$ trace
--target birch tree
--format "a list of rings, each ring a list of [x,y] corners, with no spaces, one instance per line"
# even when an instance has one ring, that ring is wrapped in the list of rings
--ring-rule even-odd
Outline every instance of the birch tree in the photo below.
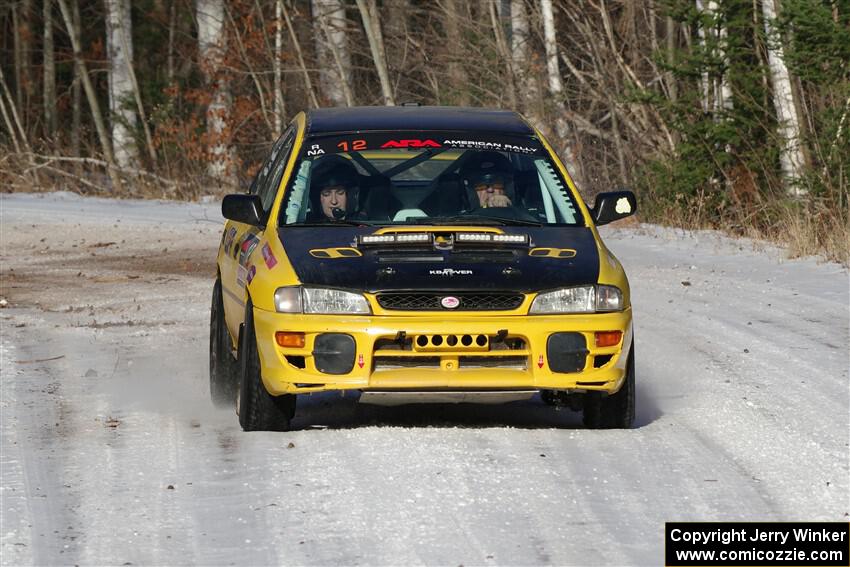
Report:
[[[384,104],[390,106],[395,105],[395,99],[389,79],[389,75],[381,30],[380,21],[376,0],[356,0],[357,5],[360,12],[373,60],[379,77]]]
[[[727,32],[722,20],[722,15],[717,1],[711,0],[706,3],[702,0],[696,0],[696,8],[700,18],[698,29],[699,42],[707,60],[701,75],[702,107],[705,112],[711,112],[715,121],[720,120],[722,111],[731,109],[733,101],[730,85],[725,70],[728,64],[726,52]],[[720,72],[713,74],[709,73],[708,67],[720,67]]]
[[[136,114],[133,108],[134,92],[130,69],[133,58],[131,40],[125,41],[130,35],[131,25],[130,0],[106,0],[107,16],[106,20],[108,69],[109,105],[112,138],[115,160],[121,167],[135,166],[138,159],[138,152],[134,135],[137,123]]]
[[[320,68],[319,81],[321,90],[331,106],[353,106],[353,98],[351,87],[351,63],[346,26],[345,10],[341,0],[312,0],[312,8],[315,44]]]
[[[530,28],[528,12],[524,0],[511,0],[510,5],[511,51],[519,93],[522,99],[522,107],[524,112],[532,122],[538,127],[542,125],[542,118],[538,108],[539,86],[537,78],[532,70],[531,61]]]
[[[230,115],[231,97],[228,82],[221,72],[223,64],[226,45],[226,35],[224,26],[225,16],[224,0],[196,0],[196,17],[198,28],[198,42],[202,68],[205,74],[207,83],[211,89],[211,98],[206,110],[207,133],[209,140],[209,159],[208,172],[211,177],[228,182],[232,181],[232,158],[228,145],[228,124]]]
[[[773,101],[777,120],[780,145],[780,161],[785,189],[788,194],[797,197],[806,193],[797,182],[802,176],[805,160],[801,143],[801,129],[792,87],[790,74],[786,64],[782,39],[775,28],[777,2],[773,0],[763,0],[762,5],[765,30],[768,40],[768,62],[773,88]]]
[[[557,138],[556,144],[561,148],[560,154],[565,165],[576,184],[580,186],[580,170],[572,149],[572,133],[569,125],[563,113],[563,88],[559,66],[557,42],[552,5],[552,0],[540,0],[544,31],[544,42],[547,64],[549,90],[556,102],[557,113],[555,119],[555,130]]]
[[[107,133],[95,90],[91,82],[82,52],[82,47],[79,40],[80,32],[68,7],[66,0],[57,0],[71,42],[76,69],[83,86],[104,156],[107,163],[107,168],[113,187],[116,191],[121,191],[123,187],[115,165],[115,161],[109,137]]]

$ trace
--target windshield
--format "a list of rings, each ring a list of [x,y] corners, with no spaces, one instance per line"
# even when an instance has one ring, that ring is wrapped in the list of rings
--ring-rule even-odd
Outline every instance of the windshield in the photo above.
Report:
[[[572,195],[545,149],[533,138],[488,140],[459,138],[457,134],[428,133],[426,140],[421,132],[406,135],[395,133],[324,137],[306,140],[287,189],[279,221],[279,225],[330,224],[373,224],[378,225],[423,224],[582,225],[582,219]]]

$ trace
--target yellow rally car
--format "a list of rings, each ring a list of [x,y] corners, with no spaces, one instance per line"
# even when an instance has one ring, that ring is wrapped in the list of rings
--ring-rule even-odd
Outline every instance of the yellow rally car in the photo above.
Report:
[[[637,208],[634,195],[626,190],[598,195],[593,209],[585,206],[562,163],[540,133],[514,112],[481,109],[403,106],[323,109],[299,114],[275,144],[247,194],[225,196],[221,210],[227,220],[219,249],[211,312],[210,381],[212,399],[217,405],[235,404],[243,430],[287,430],[294,415],[298,393],[358,390],[361,402],[385,403],[436,402],[506,402],[540,395],[544,402],[582,411],[586,427],[627,428],[633,424],[635,399],[633,331],[629,286],[621,264],[601,241],[596,226],[631,215]]]

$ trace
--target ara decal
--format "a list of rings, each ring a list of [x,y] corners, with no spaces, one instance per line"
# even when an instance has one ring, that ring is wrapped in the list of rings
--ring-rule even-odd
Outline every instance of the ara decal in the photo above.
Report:
[[[358,357],[358,364],[359,368],[363,368],[365,363],[364,360],[364,356],[363,354],[359,354]]]
[[[539,368],[542,368],[544,365],[544,358],[542,354],[539,356],[537,364]]]
[[[270,248],[269,244],[265,243],[262,248],[262,254],[266,265],[268,269],[272,269],[277,263],[276,258]]]
[[[247,233],[243,238],[239,250],[239,257],[238,262],[242,267],[246,266],[249,258],[256,247],[259,243],[259,238],[254,233]]]
[[[431,139],[422,140],[418,139],[403,139],[401,140],[392,140],[388,141],[381,146],[382,149],[387,148],[411,148],[415,149],[424,148],[438,148],[442,145]]]

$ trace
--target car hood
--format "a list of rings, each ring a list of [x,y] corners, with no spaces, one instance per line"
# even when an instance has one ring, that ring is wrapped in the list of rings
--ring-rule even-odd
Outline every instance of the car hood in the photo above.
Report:
[[[528,234],[531,245],[455,245],[452,250],[436,250],[432,247],[414,248],[396,245],[374,246],[356,246],[357,237],[376,233],[375,227],[330,226],[321,228],[287,226],[279,230],[281,242],[301,284],[374,292],[397,290],[444,290],[536,291],[597,282],[599,271],[599,256],[592,231],[585,227],[499,227],[506,234]],[[440,227],[439,233],[470,232],[449,227]],[[432,232],[424,226],[422,232]]]

